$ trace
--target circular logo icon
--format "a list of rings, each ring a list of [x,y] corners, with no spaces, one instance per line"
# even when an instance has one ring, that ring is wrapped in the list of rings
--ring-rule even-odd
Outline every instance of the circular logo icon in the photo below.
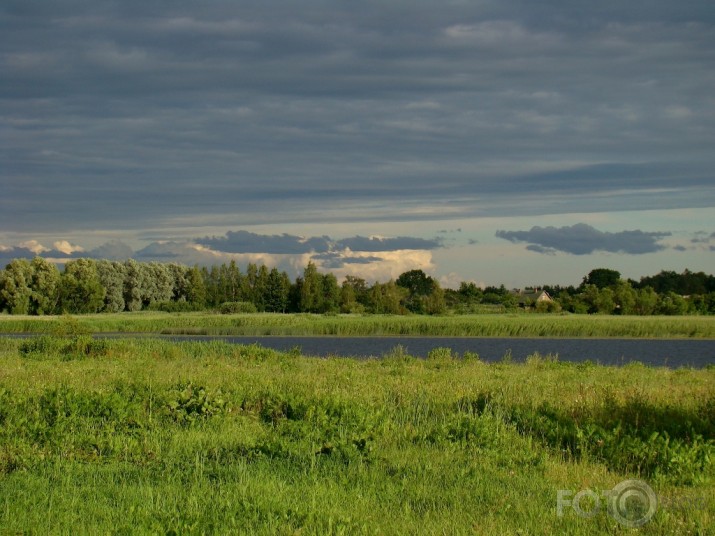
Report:
[[[650,486],[644,482],[639,480],[626,480],[616,485],[611,491],[609,495],[609,514],[617,521],[623,525],[630,528],[639,527],[650,521],[657,509],[657,496]]]

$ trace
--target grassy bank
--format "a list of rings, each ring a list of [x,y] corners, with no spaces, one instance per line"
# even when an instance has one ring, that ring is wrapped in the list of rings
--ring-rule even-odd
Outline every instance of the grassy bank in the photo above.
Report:
[[[646,534],[705,534],[715,522],[715,370],[659,369],[637,365],[616,368],[568,364],[533,355],[525,365],[483,363],[475,359],[456,359],[447,349],[435,350],[428,360],[416,360],[397,351],[381,360],[311,359],[252,346],[234,346],[222,343],[171,343],[149,339],[96,340],[80,337],[0,341],[0,533],[115,533],[402,534],[588,534],[629,532],[604,512],[586,520],[567,508],[561,518],[556,513],[557,490],[609,490],[627,478],[642,478],[654,489],[661,503],[654,516],[640,531]]]
[[[143,313],[132,313],[88,315],[75,317],[82,326],[91,332],[110,332],[223,335],[335,335],[340,336],[383,335],[465,336],[486,337],[629,337],[652,338],[715,338],[715,317],[700,316],[662,317],[513,314],[452,316],[395,316],[377,315],[355,316],[351,315],[261,314],[224,315],[204,313]],[[61,317],[6,316],[0,316],[0,332],[10,333],[27,332],[51,333],[68,319]]]

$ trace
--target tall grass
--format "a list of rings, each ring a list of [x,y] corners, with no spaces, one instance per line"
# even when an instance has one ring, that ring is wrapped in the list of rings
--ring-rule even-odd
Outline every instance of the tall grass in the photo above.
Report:
[[[631,366],[615,368],[569,364],[534,354],[525,365],[482,363],[476,355],[456,356],[447,349],[435,349],[426,360],[413,359],[400,347],[381,359],[359,361],[344,359],[306,359],[294,352],[282,353],[256,346],[236,346],[223,343],[171,343],[154,339],[108,340],[95,347],[81,334],[22,341],[3,340],[0,352],[0,533],[375,534],[435,533],[586,534],[615,532],[619,525],[604,513],[591,519],[556,515],[556,490],[607,490],[626,478],[645,478],[665,504],[641,531],[656,534],[704,534],[712,524],[715,507],[715,433],[715,370],[665,369]]]
[[[75,318],[90,331],[101,332],[229,335],[259,336],[264,335],[304,335],[365,336],[396,335],[502,337],[622,337],[645,338],[715,338],[715,317],[698,316],[664,317],[556,315],[520,314],[500,315],[432,316],[346,315],[274,314],[254,314],[222,315],[202,313],[149,313],[93,314]],[[62,317],[5,317],[0,318],[0,332],[10,333],[25,332],[50,333],[67,320]]]

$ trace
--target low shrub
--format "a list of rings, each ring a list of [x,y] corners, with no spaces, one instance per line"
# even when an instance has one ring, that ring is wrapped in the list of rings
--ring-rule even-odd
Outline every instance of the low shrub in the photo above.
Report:
[[[42,335],[37,337],[33,337],[22,341],[18,349],[22,356],[35,359],[50,358],[58,356],[65,360],[89,357],[99,357],[106,356],[109,350],[109,342],[105,339],[96,339],[89,335],[78,335],[68,339],[60,337],[48,335]]]
[[[230,314],[253,313],[257,313],[257,308],[253,303],[249,302],[241,301],[236,302],[226,302],[222,303],[219,307],[219,312],[222,314]]]
[[[65,342],[60,338],[49,335],[41,335],[37,337],[33,337],[23,340],[19,347],[20,354],[26,357],[38,357],[47,356],[59,353]]]
[[[193,302],[185,301],[164,301],[162,302],[155,302],[149,305],[148,310],[153,311],[157,311],[170,313],[185,312],[195,312],[204,310],[204,306]]]
[[[191,383],[178,384],[175,389],[170,392],[167,404],[168,413],[174,421],[186,425],[194,423],[202,419],[206,419],[220,414],[224,412],[226,408],[226,403],[220,391],[214,393],[204,387],[195,385]]]

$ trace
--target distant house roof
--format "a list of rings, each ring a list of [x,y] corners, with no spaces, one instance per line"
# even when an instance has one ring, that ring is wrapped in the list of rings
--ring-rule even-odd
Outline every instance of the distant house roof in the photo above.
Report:
[[[541,289],[534,287],[527,287],[523,289],[514,289],[512,292],[517,298],[519,306],[526,306],[534,303],[546,301],[551,302],[553,300],[547,292]]]

